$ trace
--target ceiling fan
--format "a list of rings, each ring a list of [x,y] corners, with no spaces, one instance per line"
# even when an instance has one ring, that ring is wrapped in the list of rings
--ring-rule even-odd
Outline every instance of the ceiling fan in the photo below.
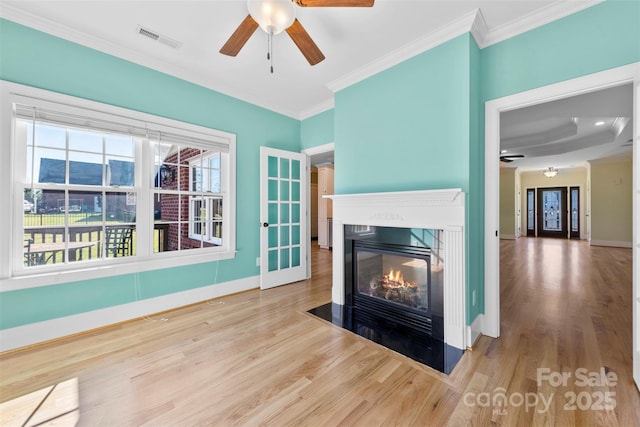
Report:
[[[248,0],[249,15],[244,19],[220,50],[222,54],[235,57],[259,26],[269,35],[269,41],[267,59],[272,61],[271,37],[285,30],[311,65],[315,65],[325,59],[323,54],[301,24],[295,17],[295,8],[294,1],[300,7],[372,7],[375,0]],[[273,74],[273,66],[270,70]]]
[[[513,162],[515,160],[513,159],[518,159],[526,157],[524,155],[520,154],[506,155],[506,154],[500,156],[500,161],[507,163]]]

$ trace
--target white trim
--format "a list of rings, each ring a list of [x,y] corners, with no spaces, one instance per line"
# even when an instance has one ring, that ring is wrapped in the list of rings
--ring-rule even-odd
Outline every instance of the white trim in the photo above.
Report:
[[[82,281],[103,278],[188,265],[234,259],[236,252],[212,252],[197,254],[192,254],[185,250],[184,253],[176,252],[168,252],[157,254],[152,258],[131,257],[132,259],[123,258],[101,261],[99,265],[89,266],[90,261],[83,263],[82,268],[44,273],[40,272],[27,275],[0,279],[0,292],[4,292],[46,286],[54,285],[76,281]]]
[[[500,239],[505,240],[516,240],[517,237],[515,235],[511,235],[501,234],[499,235]]]
[[[0,200],[9,200],[14,202],[0,204],[0,217],[10,219],[0,222],[0,235],[9,236],[9,244],[1,245],[0,252],[0,292],[125,274],[235,258],[235,246],[236,226],[235,221],[236,201],[235,144],[236,138],[234,134],[110,105],[0,80],[1,136],[4,141],[13,141],[13,133],[11,106],[14,99],[30,98],[39,103],[50,104],[54,103],[59,107],[82,110],[98,115],[111,115],[123,118],[125,123],[132,123],[144,128],[146,124],[158,125],[163,128],[178,130],[210,138],[214,141],[224,141],[228,146],[229,165],[233,168],[228,177],[229,194],[225,196],[227,200],[225,215],[230,220],[223,236],[224,247],[201,251],[175,251],[145,255],[142,250],[137,257],[90,261],[85,261],[80,265],[73,265],[65,269],[43,267],[34,267],[29,270],[15,271],[11,260],[16,256],[22,257],[22,253],[15,253],[14,243],[22,240],[22,227],[13,227],[14,221],[21,222],[22,213],[17,206],[23,198],[17,184],[0,186]],[[0,176],[13,183],[15,162],[13,144],[1,144],[0,150]],[[143,206],[148,202],[149,209],[153,209],[150,184],[153,176],[149,173],[146,181],[136,176],[136,190],[139,196],[138,205]],[[143,215],[137,215],[140,229],[151,228],[150,220],[145,220]]]
[[[632,165],[633,175],[633,203],[632,208],[633,228],[632,237],[633,242],[632,259],[632,358],[633,367],[632,372],[636,386],[640,391],[640,78],[636,78],[634,85],[634,91],[633,102],[634,107],[633,136],[634,140],[633,149],[633,161]]]
[[[6,329],[0,331],[0,351],[6,351],[103,327],[173,309],[219,297],[258,288],[259,284],[259,275],[207,286],[162,296],[92,311]],[[166,316],[171,322],[171,314]]]
[[[298,117],[299,120],[304,120],[311,117],[334,108],[334,99],[332,98],[305,110],[301,111]]]
[[[333,142],[329,143],[304,149],[300,152],[307,155],[308,156],[312,156],[317,154],[321,154],[335,151],[335,144],[336,143]]]
[[[328,195],[322,197],[333,199],[333,273],[332,302],[341,305],[345,305],[344,236],[344,225],[364,225],[389,227],[434,229],[443,230],[444,251],[443,258],[445,263],[443,296],[444,316],[444,342],[463,351],[466,347],[466,316],[465,235],[465,194],[460,188],[452,189],[372,193]]]
[[[477,9],[476,14],[469,30],[479,48],[486,45],[485,41],[489,32],[489,28],[486,22],[483,14],[481,9]]]
[[[479,314],[475,319],[470,326],[467,326],[466,332],[467,341],[466,346],[468,349],[472,349],[475,343],[478,338],[482,333],[482,325],[484,318],[484,314]]]
[[[493,28],[488,27],[480,9],[476,9],[435,30],[424,38],[409,44],[355,71],[328,83],[327,87],[335,92],[454,38],[466,32],[471,32],[479,48],[484,48],[600,3],[605,0],[585,0],[583,1],[557,1],[524,17]],[[138,51],[122,46],[25,11],[11,4],[2,4],[1,17],[52,35],[167,74],[202,86],[215,91],[298,120],[303,120],[333,107],[334,99],[328,99],[310,108],[300,111],[292,111],[274,103],[266,103],[262,100],[258,101],[252,93],[239,93],[237,88],[232,91],[211,81],[209,77],[193,69],[187,69]]]
[[[260,221],[258,225],[260,229],[260,289],[266,289],[306,279],[309,275],[308,263],[310,259],[310,237],[308,238],[309,219],[308,192],[310,188],[307,179],[310,175],[306,173],[308,158],[304,153],[293,152],[269,147],[260,146]],[[275,229],[268,224],[270,208],[274,201],[270,199],[269,183],[274,181],[270,179],[269,160],[271,156],[276,157],[278,165],[282,159],[300,161],[300,175],[298,179],[300,185],[299,204],[300,212],[299,225],[300,240],[299,244],[300,252],[300,265],[296,266],[290,264],[286,267],[282,266],[280,257],[282,248],[290,248],[292,254],[295,246],[290,236],[290,242],[284,243],[279,239],[275,246],[270,246],[269,237],[269,231]],[[275,201],[278,219],[281,214],[281,207],[295,204],[293,200],[283,201],[279,198]],[[291,183],[296,181],[290,173],[288,178],[281,177],[279,166],[275,181],[279,187],[283,181]],[[278,259],[277,269],[270,269],[269,256],[275,248]],[[293,218],[289,217],[288,225],[293,226]],[[275,231],[279,234],[281,230],[276,226]],[[263,224],[267,224],[266,228]]]
[[[196,69],[187,69],[157,58],[140,51],[128,48],[123,45],[113,43],[104,39],[96,37],[48,19],[40,17],[3,2],[1,10],[1,17],[17,23],[69,41],[131,62],[201,86],[214,91],[257,106],[298,120],[298,112],[283,108],[281,104],[274,103],[266,103],[261,100],[257,100],[254,94],[247,92],[242,93],[236,86],[232,92],[225,87],[218,84],[209,76],[200,72]]]
[[[366,65],[330,82],[326,86],[334,93],[431,49],[465,33],[470,32],[478,46],[482,49],[567,16],[600,3],[605,0],[588,0],[584,1],[558,1],[521,18],[509,22],[494,28],[489,28],[480,9],[476,9],[462,16],[435,30],[426,36],[410,43]]]
[[[516,109],[582,94],[640,80],[640,62],[631,64],[584,76],[485,102],[485,109],[485,270],[485,304],[483,328],[483,334],[493,337],[498,337],[500,333],[499,256],[499,240],[495,234],[499,227],[499,166],[498,162],[500,147],[499,139],[500,119],[500,113]],[[638,224],[634,224],[634,233],[638,233]],[[636,191],[633,198],[640,197]]]
[[[593,239],[589,241],[589,245],[592,246],[618,247],[621,248],[632,248],[633,246],[632,242],[630,241],[623,241],[601,240],[593,240]]]
[[[536,28],[591,7],[604,1],[605,0],[584,0],[582,1],[557,1],[547,6],[537,10],[523,17],[506,23],[491,29],[486,33],[482,44],[478,43],[481,49],[508,39]]]
[[[325,85],[334,93],[396,65],[470,31],[476,20],[478,9],[476,9],[442,26],[426,36],[410,43],[387,54],[337,79],[330,82]]]

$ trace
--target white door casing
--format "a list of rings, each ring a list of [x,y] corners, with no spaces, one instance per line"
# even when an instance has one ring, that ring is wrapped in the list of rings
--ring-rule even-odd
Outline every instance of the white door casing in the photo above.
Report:
[[[499,238],[496,233],[499,228],[499,189],[500,113],[507,111],[578,95],[634,82],[633,165],[633,277],[632,281],[633,291],[633,373],[636,385],[640,384],[640,221],[640,150],[638,146],[640,142],[640,62],[573,79],[486,102],[485,107],[485,294],[485,308],[482,325],[483,334],[493,337],[500,336],[500,325]],[[590,192],[587,187],[587,214],[590,214],[589,202]]]

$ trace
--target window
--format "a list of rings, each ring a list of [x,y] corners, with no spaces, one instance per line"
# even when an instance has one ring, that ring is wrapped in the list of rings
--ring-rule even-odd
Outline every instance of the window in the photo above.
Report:
[[[2,166],[13,171],[12,207],[2,207],[12,219],[11,224],[0,224],[12,235],[8,262],[0,263],[0,278],[7,278],[52,272],[72,272],[104,264],[130,265],[129,269],[118,269],[116,274],[234,257],[235,250],[235,136],[227,133],[97,103],[3,82],[2,124],[9,124],[10,132],[2,131],[2,137],[12,140],[9,155],[4,157]],[[11,168],[5,159],[12,159],[17,167]]]
[[[189,212],[190,222],[190,238],[214,244],[221,244],[222,214],[222,201],[220,177],[221,167],[221,152],[202,152],[195,159],[190,162],[190,176],[191,190],[194,194],[190,198],[190,208]]]
[[[223,246],[225,238],[224,226],[228,217],[225,200],[225,171],[229,169],[228,153],[222,147],[215,147],[211,149],[189,143],[181,143],[167,142],[166,137],[160,141],[154,142],[156,168],[160,173],[154,190],[158,223],[165,226],[169,237],[167,250],[171,251]]]

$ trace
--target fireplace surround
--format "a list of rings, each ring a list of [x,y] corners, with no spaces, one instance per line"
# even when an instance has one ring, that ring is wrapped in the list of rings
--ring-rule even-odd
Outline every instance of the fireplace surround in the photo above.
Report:
[[[432,299],[427,311],[431,311],[431,333],[424,328],[395,329],[396,322],[392,321],[392,330],[414,336],[402,345],[417,348],[422,358],[442,361],[442,368],[434,367],[448,374],[461,357],[466,346],[465,247],[465,194],[459,189],[445,189],[382,193],[343,194],[324,196],[333,199],[333,270],[332,303],[323,309],[335,324],[348,325],[354,332],[362,321],[357,310],[353,310],[353,291],[348,290],[351,265],[347,265],[349,246],[348,239],[350,230],[361,230],[361,234],[366,234],[367,230],[384,228],[386,234],[402,241],[385,243],[407,245],[406,237],[400,237],[409,230],[420,230],[438,234],[438,249],[426,244],[430,259],[426,261],[431,269],[430,275]],[[434,267],[433,253],[437,249],[439,279],[442,284],[440,292],[441,310],[437,317],[439,330],[435,330],[433,290]],[[385,345],[384,341],[394,340],[394,332],[375,341]],[[369,329],[372,324],[367,324],[363,335],[379,335],[377,331]],[[412,260],[421,258],[409,256]]]

